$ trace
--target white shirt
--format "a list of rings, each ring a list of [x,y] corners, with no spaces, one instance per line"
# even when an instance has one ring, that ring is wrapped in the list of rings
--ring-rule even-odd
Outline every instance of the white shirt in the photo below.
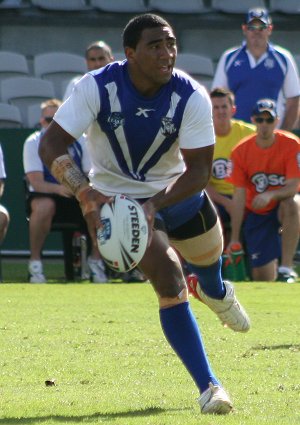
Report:
[[[88,146],[92,163],[92,167],[89,177],[94,187],[106,195],[110,196],[120,193],[137,198],[147,198],[162,190],[179,177],[186,168],[180,153],[180,148],[189,149],[204,147],[215,143],[210,99],[205,88],[179,70],[174,78],[175,91],[168,90],[168,96],[145,98],[136,91],[126,75],[126,62],[112,63],[103,68],[86,74],[76,85],[71,95],[58,110],[53,119],[64,129],[76,139],[88,129]],[[178,112],[180,101],[185,97],[185,88],[192,92],[186,103],[179,128],[174,125],[174,118]],[[161,156],[157,156],[169,136],[178,130],[178,136],[168,149],[161,151]],[[162,103],[168,108],[161,112]],[[102,121],[100,127],[97,117]],[[99,90],[102,90],[101,102]],[[115,72],[111,72],[112,67]]]

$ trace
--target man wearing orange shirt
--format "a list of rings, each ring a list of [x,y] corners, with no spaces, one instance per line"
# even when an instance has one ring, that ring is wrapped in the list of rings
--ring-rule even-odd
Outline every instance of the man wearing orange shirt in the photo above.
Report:
[[[291,133],[275,129],[278,119],[275,102],[270,99],[261,99],[256,104],[252,114],[252,121],[256,126],[257,132],[243,140],[233,149],[231,157],[232,167],[229,179],[235,186],[233,200],[232,229],[231,241],[228,246],[229,251],[232,244],[239,241],[243,223],[243,235],[249,257],[253,280],[270,281],[278,280],[290,283],[294,281],[297,276],[293,270],[293,258],[297,247],[299,236],[299,220],[298,191],[300,180],[300,146],[299,139]],[[278,268],[278,259],[281,259],[281,264]]]

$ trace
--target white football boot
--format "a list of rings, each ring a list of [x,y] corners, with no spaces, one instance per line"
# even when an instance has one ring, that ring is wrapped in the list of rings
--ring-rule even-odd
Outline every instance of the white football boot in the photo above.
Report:
[[[245,332],[249,331],[250,327],[250,320],[246,312],[236,298],[233,285],[227,281],[223,281],[226,291],[225,297],[221,300],[212,298],[205,294],[196,280],[193,279],[188,282],[190,293],[205,304],[214,312],[215,312],[223,324],[224,326],[228,327],[237,332]]]
[[[232,410],[233,406],[231,401],[229,397],[223,388],[219,386],[215,386],[211,383],[209,383],[209,388],[202,394],[198,400],[202,414],[228,414]]]
[[[28,269],[29,277],[29,282],[32,283],[46,283],[46,279],[43,273],[43,269],[42,262],[37,260],[32,260],[34,261],[29,261]]]

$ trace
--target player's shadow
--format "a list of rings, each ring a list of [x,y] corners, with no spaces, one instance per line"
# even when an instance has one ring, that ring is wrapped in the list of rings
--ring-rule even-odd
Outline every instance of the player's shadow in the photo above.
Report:
[[[136,417],[144,417],[162,414],[163,413],[173,411],[172,412],[189,410],[188,408],[172,409],[166,409],[159,407],[151,407],[151,408],[132,410],[122,412],[110,413],[103,413],[99,412],[89,415],[72,416],[50,415],[49,416],[9,418],[0,418],[0,424],[7,425],[37,424],[37,423],[41,424],[45,421],[55,421],[58,423],[67,424],[68,422],[77,423],[86,423],[93,422],[98,419],[101,419],[101,421],[114,422],[117,418]]]

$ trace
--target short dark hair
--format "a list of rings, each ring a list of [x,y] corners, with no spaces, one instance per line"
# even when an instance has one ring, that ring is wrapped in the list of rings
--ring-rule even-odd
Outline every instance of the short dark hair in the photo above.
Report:
[[[165,19],[160,16],[150,13],[146,13],[148,14],[144,14],[136,16],[130,20],[124,29],[122,37],[123,39],[123,47],[130,47],[135,49],[139,41],[140,41],[141,35],[144,29],[162,27],[167,27],[171,28],[171,26]]]
[[[224,97],[228,98],[231,105],[234,106],[235,104],[235,97],[234,93],[230,90],[226,88],[222,87],[215,87],[210,93],[210,98],[224,98]]]

